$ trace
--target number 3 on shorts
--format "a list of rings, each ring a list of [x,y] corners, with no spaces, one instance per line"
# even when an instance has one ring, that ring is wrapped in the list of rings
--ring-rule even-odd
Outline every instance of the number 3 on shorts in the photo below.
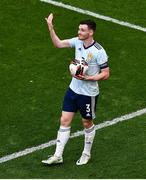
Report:
[[[86,104],[86,112],[89,113],[90,111],[90,104]]]

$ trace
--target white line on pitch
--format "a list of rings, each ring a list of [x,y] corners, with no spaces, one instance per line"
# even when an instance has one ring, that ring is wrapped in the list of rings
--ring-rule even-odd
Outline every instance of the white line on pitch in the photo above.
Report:
[[[146,32],[146,28],[144,27],[142,27],[138,25],[132,24],[128,22],[122,21],[112,18],[108,16],[106,16],[96,13],[83,9],[77,7],[62,3],[63,2],[59,2],[52,0],[40,0],[40,1],[48,3],[53,5],[56,6],[71,10],[72,11],[78,12],[79,13],[84,14],[95,17],[96,18],[100,19],[114,23],[124,26],[134,29],[139,30],[145,32]]]
[[[21,151],[8,155],[5,156],[0,158],[0,163],[3,163],[19,157],[24,156],[28,154],[32,153],[39,150],[47,148],[51,146],[55,145],[56,141],[57,140],[52,140],[48,142],[40,145],[38,146],[33,147],[25,149]],[[133,112],[129,114],[124,115],[113,119],[114,120],[108,121],[106,121],[102,123],[95,126],[96,130],[101,129],[106,127],[111,126],[118,123],[119,122],[125,121],[131,119],[135,117],[140,116],[146,113],[146,108],[139,110],[135,112]],[[78,131],[76,132],[71,134],[70,138],[74,138],[80,136],[84,134],[84,131]]]

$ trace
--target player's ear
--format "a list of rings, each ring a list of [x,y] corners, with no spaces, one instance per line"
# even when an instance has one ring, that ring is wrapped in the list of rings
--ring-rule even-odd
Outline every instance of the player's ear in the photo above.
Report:
[[[91,37],[92,35],[93,37],[94,32],[91,28],[89,32]]]

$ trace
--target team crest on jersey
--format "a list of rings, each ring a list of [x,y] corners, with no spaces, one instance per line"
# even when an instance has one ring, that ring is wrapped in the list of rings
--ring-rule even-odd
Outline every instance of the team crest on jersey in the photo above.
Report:
[[[87,61],[91,60],[93,57],[93,55],[90,51],[87,56]]]

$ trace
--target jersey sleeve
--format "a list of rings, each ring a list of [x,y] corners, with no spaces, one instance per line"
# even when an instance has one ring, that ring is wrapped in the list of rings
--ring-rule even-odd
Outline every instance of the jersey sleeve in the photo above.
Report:
[[[98,52],[97,61],[98,66],[99,64],[100,69],[104,69],[104,68],[108,67],[108,57],[104,49],[102,49]]]
[[[77,41],[77,37],[73,37],[75,38],[72,38],[68,40],[71,48],[75,47]]]

